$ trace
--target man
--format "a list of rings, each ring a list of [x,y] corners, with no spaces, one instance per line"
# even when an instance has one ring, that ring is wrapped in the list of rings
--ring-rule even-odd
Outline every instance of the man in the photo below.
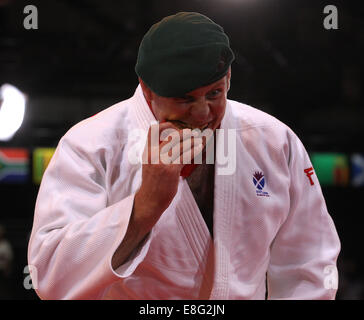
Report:
[[[269,299],[335,299],[337,284],[336,260],[340,249],[340,243],[333,223],[327,211],[320,187],[307,154],[301,142],[287,126],[263,112],[246,105],[227,99],[231,76],[231,64],[234,57],[223,29],[205,16],[195,13],[180,13],[165,18],[150,28],[140,45],[136,68],[140,83],[133,97],[119,103],[76,125],[63,136],[42,180],[36,204],[34,222],[28,253],[29,263],[37,269],[37,293],[43,299],[264,299],[267,291]],[[231,146],[236,151],[228,158],[234,163],[233,170],[224,171],[221,155]],[[204,161],[199,165],[185,165],[185,155],[195,158],[202,153]],[[190,129],[215,132],[208,139],[192,134]],[[172,140],[161,137],[167,129],[172,130]],[[137,129],[145,132],[144,136],[131,135]],[[215,148],[213,153],[206,150],[212,140]],[[151,142],[156,131],[158,136],[156,145]]]

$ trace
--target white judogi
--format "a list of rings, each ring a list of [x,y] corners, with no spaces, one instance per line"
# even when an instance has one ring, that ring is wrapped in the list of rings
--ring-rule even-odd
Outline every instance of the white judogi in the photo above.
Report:
[[[126,263],[116,270],[111,268],[111,258],[125,235],[133,205],[134,196],[141,184],[141,163],[133,164],[128,160],[128,152],[133,148],[143,152],[144,140],[139,146],[127,136],[135,128],[147,130],[154,119],[139,86],[132,98],[117,104],[77,124],[63,136],[42,180],[36,204],[34,222],[28,252],[29,264],[35,266],[37,271],[37,293],[41,298],[50,299],[265,299],[267,273],[268,297],[272,299],[333,299],[336,293],[337,281],[336,260],[340,250],[340,242],[333,223],[328,213],[316,175],[311,175],[313,186],[303,170],[312,166],[303,145],[288,127],[270,115],[246,105],[229,100],[220,129],[236,129],[236,169],[233,175],[216,175],[219,164],[215,165],[214,215],[214,237],[213,241],[186,180],[181,177],[177,194],[143,243],[136,249]],[[262,196],[253,180],[255,171],[264,174],[265,183]]]

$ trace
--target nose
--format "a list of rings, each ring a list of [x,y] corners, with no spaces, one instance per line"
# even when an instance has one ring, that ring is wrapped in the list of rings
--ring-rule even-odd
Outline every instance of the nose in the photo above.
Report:
[[[211,119],[210,112],[211,112],[209,103],[207,99],[201,98],[191,105],[190,112],[192,118],[196,120],[197,121],[194,122],[203,124],[209,121],[210,117]]]

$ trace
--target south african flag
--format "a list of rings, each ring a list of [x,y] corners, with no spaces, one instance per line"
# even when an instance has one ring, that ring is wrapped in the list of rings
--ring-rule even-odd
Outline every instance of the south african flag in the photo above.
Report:
[[[21,148],[0,148],[0,183],[26,183],[28,179],[29,175],[29,155],[28,150]]]

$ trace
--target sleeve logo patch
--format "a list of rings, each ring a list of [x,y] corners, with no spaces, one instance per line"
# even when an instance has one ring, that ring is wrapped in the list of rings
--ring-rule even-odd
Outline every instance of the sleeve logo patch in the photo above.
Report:
[[[310,182],[311,186],[315,184],[314,183],[311,176],[314,174],[314,170],[313,167],[309,167],[311,168],[304,169],[304,171]]]

